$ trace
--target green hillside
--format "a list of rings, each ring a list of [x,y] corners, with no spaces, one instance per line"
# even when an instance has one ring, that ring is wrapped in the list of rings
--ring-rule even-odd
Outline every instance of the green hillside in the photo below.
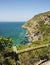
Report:
[[[23,27],[24,28],[26,29],[26,35],[27,35],[30,42],[39,41],[48,41],[46,42],[50,43],[50,11],[36,15],[31,19],[24,24]]]
[[[26,36],[28,37],[29,43],[25,45],[21,45],[17,46],[16,44],[16,46],[12,46],[13,42],[14,41],[10,38],[9,37],[7,38],[0,37],[0,65],[36,65],[38,61],[39,62],[41,60],[50,60],[50,45],[49,47],[50,43],[50,11],[48,12],[47,12],[36,15],[31,19],[25,23],[22,27],[25,29],[26,29]],[[14,51],[16,50],[17,51],[24,50],[22,51],[26,51],[28,52],[22,52],[24,53],[16,54],[18,53]],[[27,50],[32,49],[34,49],[32,48],[38,48],[33,50],[27,51]],[[38,47],[40,47],[39,49]],[[42,49],[41,47],[42,46]],[[43,47],[44,46],[46,47]]]

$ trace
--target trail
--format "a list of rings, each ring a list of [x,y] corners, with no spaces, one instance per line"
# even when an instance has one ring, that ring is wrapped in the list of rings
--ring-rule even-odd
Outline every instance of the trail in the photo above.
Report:
[[[46,62],[40,65],[50,65],[50,60]]]
[[[50,60],[46,61],[48,60],[40,60],[40,61],[34,64],[35,65],[50,65]]]

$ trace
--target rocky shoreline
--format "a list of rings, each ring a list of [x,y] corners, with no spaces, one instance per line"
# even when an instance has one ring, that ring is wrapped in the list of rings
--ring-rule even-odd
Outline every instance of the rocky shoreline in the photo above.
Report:
[[[45,34],[45,31],[41,30],[42,29],[46,30],[45,29],[42,27],[46,27],[44,26],[49,27],[50,25],[50,11],[48,12],[36,15],[30,20],[23,25],[22,27],[25,29],[26,29],[26,35],[28,38],[29,42],[34,41],[43,40],[43,34]],[[40,30],[40,28],[41,28],[41,29]],[[46,32],[47,32],[48,31],[46,31]],[[50,32],[49,31],[49,33],[50,33]]]

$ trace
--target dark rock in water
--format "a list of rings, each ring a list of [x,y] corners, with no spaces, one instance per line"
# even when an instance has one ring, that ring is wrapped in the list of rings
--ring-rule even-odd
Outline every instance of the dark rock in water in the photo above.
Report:
[[[25,44],[29,43],[29,41],[27,37],[25,37],[25,38],[22,42],[21,40],[21,44],[25,45]]]
[[[25,45],[25,44],[29,42],[26,40],[24,40],[20,43]]]

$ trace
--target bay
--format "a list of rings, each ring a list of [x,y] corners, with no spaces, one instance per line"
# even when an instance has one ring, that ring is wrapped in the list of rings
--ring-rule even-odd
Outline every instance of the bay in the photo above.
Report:
[[[0,22],[0,36],[7,37],[13,38],[12,39],[14,44],[20,44],[25,38],[26,33],[25,35],[26,31],[26,30],[22,28],[22,24],[23,26],[25,22]]]

